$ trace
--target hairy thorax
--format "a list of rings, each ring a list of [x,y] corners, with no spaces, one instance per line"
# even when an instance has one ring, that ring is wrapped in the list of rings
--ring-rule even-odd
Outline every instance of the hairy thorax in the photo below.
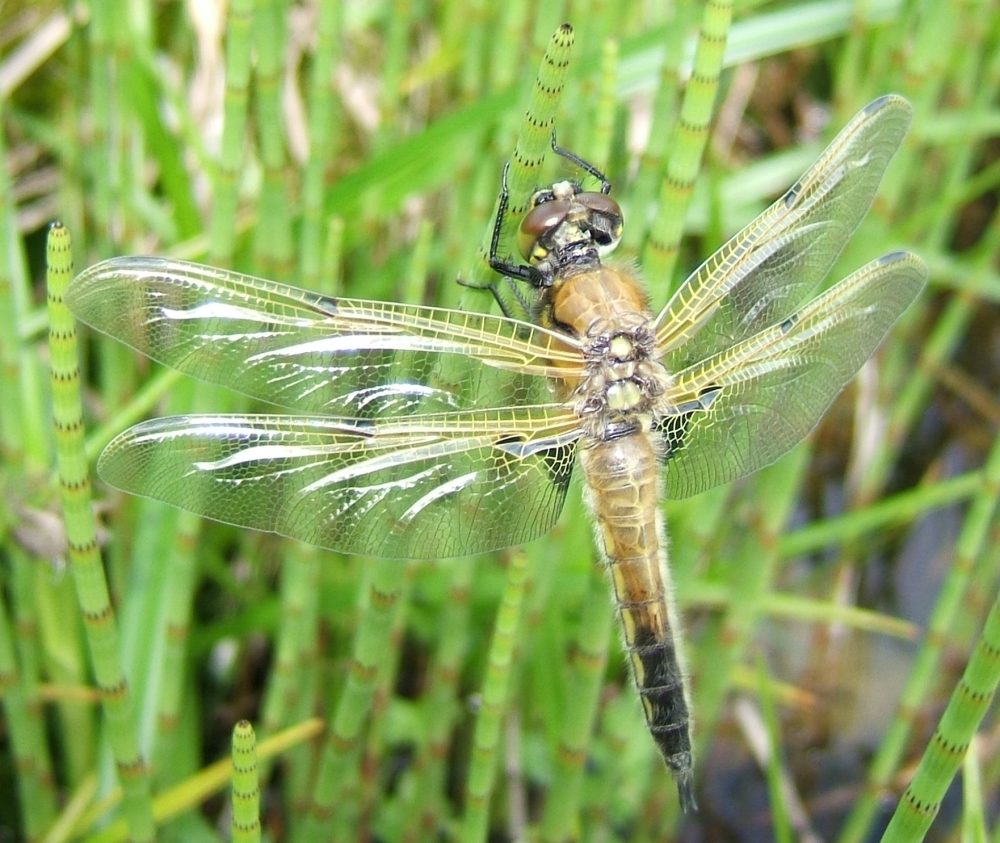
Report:
[[[564,397],[573,403],[574,409],[582,421],[586,436],[592,441],[609,441],[650,429],[654,407],[669,385],[669,375],[661,364],[652,357],[655,339],[645,297],[635,275],[624,268],[602,266],[568,276],[552,293],[551,314],[553,323],[585,340],[586,371],[582,379],[566,382],[567,393]]]

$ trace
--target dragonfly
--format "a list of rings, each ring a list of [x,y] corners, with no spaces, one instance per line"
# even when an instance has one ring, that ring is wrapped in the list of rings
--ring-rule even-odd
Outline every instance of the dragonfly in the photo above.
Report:
[[[522,291],[513,299],[496,294],[504,315],[321,295],[269,280],[163,257],[117,257],[89,267],[73,280],[66,301],[80,320],[174,369],[292,411],[288,414],[184,415],[143,421],[116,436],[99,457],[98,472],[109,485],[223,522],[279,534],[343,553],[407,559],[432,559],[479,554],[530,542],[554,527],[577,469],[593,519],[597,552],[609,575],[627,655],[649,731],[674,779],[683,810],[696,809],[687,675],[669,577],[663,499],[691,496],[769,465],[807,435],[921,290],[928,274],[920,259],[902,250],[883,255],[817,295],[819,285],[870,206],[886,167],[908,128],[912,110],[904,98],[887,94],[861,109],[793,187],[698,267],[656,315],[636,269],[604,259],[621,238],[624,218],[605,175],[573,154],[552,146],[600,182],[600,190],[584,190],[580,181],[560,181],[538,191],[518,230],[519,262],[500,257],[501,225],[508,199],[505,173],[489,256],[497,280]]]

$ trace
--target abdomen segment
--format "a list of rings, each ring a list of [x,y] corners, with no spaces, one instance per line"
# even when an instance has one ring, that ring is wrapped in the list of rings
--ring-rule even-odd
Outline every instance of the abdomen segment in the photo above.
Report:
[[[660,506],[659,461],[648,433],[636,434],[583,447],[580,456],[585,475],[588,502],[595,517],[598,545],[602,548],[615,596],[625,644],[649,729],[675,779],[683,810],[695,810],[689,710],[686,695],[682,653],[670,621],[675,617],[666,562],[665,530]]]

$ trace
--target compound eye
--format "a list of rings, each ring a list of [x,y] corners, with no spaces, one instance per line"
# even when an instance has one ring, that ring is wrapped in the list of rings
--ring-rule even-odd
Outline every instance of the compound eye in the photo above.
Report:
[[[609,195],[597,192],[581,192],[576,197],[576,201],[583,205],[591,211],[600,215],[612,218],[622,219],[622,213],[620,205]]]
[[[570,209],[570,202],[563,200],[555,200],[539,204],[525,215],[518,230],[517,240],[519,252],[524,259],[530,261],[535,255],[535,250],[538,240],[546,234],[565,222]]]
[[[585,192],[577,195],[576,201],[587,209],[588,229],[602,252],[611,251],[620,242],[623,226],[623,216],[620,205],[616,201],[606,194],[594,192]]]

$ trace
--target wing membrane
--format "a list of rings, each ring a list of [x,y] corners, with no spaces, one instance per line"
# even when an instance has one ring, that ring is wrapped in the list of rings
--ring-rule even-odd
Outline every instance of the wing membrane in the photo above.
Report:
[[[724,245],[691,275],[656,318],[657,347],[669,370],[677,371],[746,339],[794,311],[818,285],[828,271],[871,204],[887,164],[899,146],[910,122],[911,107],[899,96],[886,96],[869,103],[836,137],[818,159],[782,197]]]
[[[925,265],[912,254],[898,252],[869,263],[787,319],[729,349],[676,374],[670,399],[679,414],[660,417],[657,423],[667,443],[666,486],[669,496],[685,497],[742,477],[774,461],[809,433],[836,396],[877,347],[893,323],[918,294],[928,276]]]
[[[362,418],[372,418],[551,401],[545,376],[571,373],[582,361],[573,339],[529,324],[490,315],[400,304],[327,297],[263,279],[176,260],[148,257],[124,257],[101,262],[76,277],[66,298],[71,309],[83,321],[162,363],[194,376],[294,410]]]
[[[247,415],[181,416],[151,420],[132,427],[114,439],[100,456],[98,471],[107,482],[130,493],[151,497],[221,522],[277,533],[341,552],[393,558],[436,558],[485,552],[529,541],[548,531],[559,517],[572,471],[579,432],[577,419],[560,407],[549,404],[498,411],[451,413],[382,422],[314,416]]]

